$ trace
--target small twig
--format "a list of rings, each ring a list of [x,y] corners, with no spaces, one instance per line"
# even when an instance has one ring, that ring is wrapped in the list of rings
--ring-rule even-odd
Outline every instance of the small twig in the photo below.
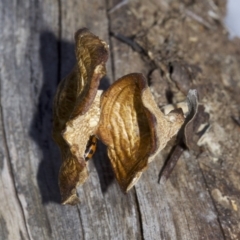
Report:
[[[189,111],[188,115],[187,115],[184,123],[178,133],[177,138],[177,143],[171,152],[170,155],[162,169],[162,170],[159,175],[159,182],[162,186],[166,182],[174,168],[176,164],[184,150],[188,149],[192,149],[198,151],[199,149],[195,147],[198,139],[192,137],[196,133],[199,128],[200,125],[208,119],[208,115],[204,115],[204,108],[203,106],[199,106],[198,102],[198,98],[197,91],[194,89],[190,90],[189,91],[187,97],[188,111]],[[191,141],[195,141],[195,145],[190,141],[191,138]],[[190,140],[189,137],[189,136],[191,136]]]
[[[179,144],[177,144],[172,152],[170,157],[167,161],[166,164],[163,168],[162,172],[160,172],[159,177],[159,183],[162,185],[164,185],[168,179],[174,168],[178,160],[185,149]]]
[[[201,17],[195,13],[189,10],[185,10],[186,15],[190,17],[194,20],[201,24],[210,29],[213,29],[212,25],[211,25]]]
[[[111,33],[112,37],[113,36],[120,41],[130,46],[130,48],[131,46],[133,50],[137,52],[146,54],[145,51],[140,45],[130,38],[125,36],[121,34],[116,34],[112,32]]]
[[[109,15],[110,14],[123,6],[128,3],[128,0],[125,0],[121,1],[121,2],[117,4],[108,11]]]

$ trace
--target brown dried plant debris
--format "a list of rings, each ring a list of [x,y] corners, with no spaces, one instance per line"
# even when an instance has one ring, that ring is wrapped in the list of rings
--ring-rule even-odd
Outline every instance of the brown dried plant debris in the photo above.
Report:
[[[108,49],[107,44],[91,33],[86,29],[82,29],[75,34],[76,46],[77,65],[67,78],[63,80],[59,86],[55,99],[54,104],[53,137],[55,141],[60,147],[62,156],[62,164],[59,175],[59,185],[63,204],[75,204],[79,201],[76,192],[76,187],[86,181],[88,174],[85,153],[89,138],[94,134],[107,145],[109,157],[117,180],[123,191],[128,191],[138,180],[150,161],[152,161],[158,152],[164,148],[167,143],[178,131],[184,122],[184,116],[181,109],[174,110],[165,115],[160,110],[155,102],[148,86],[146,80],[142,74],[136,73],[129,74],[116,81],[109,89],[102,93],[98,88],[100,79],[106,74],[105,66],[108,56]]]
[[[185,149],[193,150],[196,153],[200,153],[201,149],[198,145],[198,142],[201,137],[209,126],[209,114],[204,111],[205,110],[203,105],[199,103],[198,95],[196,90],[189,90],[186,101],[187,106],[187,113],[185,121],[178,133],[177,139],[177,143],[170,154],[170,156],[162,170],[159,177],[160,179],[160,183],[163,184],[166,182],[174,168],[178,160]]]

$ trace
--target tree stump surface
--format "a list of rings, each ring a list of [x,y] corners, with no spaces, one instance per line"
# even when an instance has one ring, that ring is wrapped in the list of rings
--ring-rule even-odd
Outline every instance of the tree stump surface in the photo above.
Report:
[[[240,239],[240,67],[240,39],[229,40],[223,21],[225,10],[225,4],[223,0],[185,1],[141,0],[76,1],[48,0],[16,1],[2,0],[0,4],[0,89],[1,93],[0,130],[0,239],[128,239]],[[159,107],[184,99],[188,89],[193,88],[198,90],[200,101],[210,115],[209,125],[197,144],[201,146],[201,151],[197,153],[191,150],[184,151],[166,184],[162,185],[158,183],[159,174],[175,142],[169,144],[148,167],[134,188],[127,194],[122,193],[114,178],[104,145],[99,144],[98,151],[90,162],[89,167],[90,176],[86,183],[78,188],[78,193],[81,203],[76,206],[60,206],[60,197],[57,179],[61,161],[59,151],[51,136],[52,102],[59,81],[70,72],[75,63],[73,36],[77,29],[85,27],[109,44],[110,54],[107,66],[108,74],[101,87],[105,89],[115,80],[124,75],[133,72],[141,72],[147,77],[150,87]],[[173,72],[178,80],[173,81]]]

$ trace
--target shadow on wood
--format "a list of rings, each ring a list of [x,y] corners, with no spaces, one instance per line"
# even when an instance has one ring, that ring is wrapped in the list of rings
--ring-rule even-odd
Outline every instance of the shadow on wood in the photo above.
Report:
[[[107,149],[105,145],[99,141],[98,142],[97,151],[95,155],[93,157],[94,164],[96,168],[100,182],[101,190],[103,194],[107,192],[108,188],[112,183],[114,180],[114,174],[111,166],[110,161],[107,154]]]
[[[37,180],[42,199],[43,204],[50,202],[55,202],[60,203],[60,194],[58,186],[58,174],[61,162],[60,153],[52,139],[51,135],[52,127],[52,105],[55,93],[62,74],[66,75],[66,73],[70,71],[75,62],[74,57],[74,44],[58,40],[54,34],[50,32],[43,32],[40,36],[40,54],[43,71],[43,82],[41,92],[39,96],[37,112],[35,113],[30,130],[30,135],[38,145],[42,152],[42,159],[39,165],[37,177]]]

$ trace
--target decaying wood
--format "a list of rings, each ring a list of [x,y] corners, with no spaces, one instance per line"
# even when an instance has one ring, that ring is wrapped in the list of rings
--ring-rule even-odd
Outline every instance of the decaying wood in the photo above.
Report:
[[[240,149],[240,127],[238,123],[240,118],[240,68],[240,43],[237,38],[231,42],[222,23],[225,11],[225,0],[183,1],[142,0],[130,1],[45,1],[25,1],[21,3],[3,0],[0,5],[0,43],[0,89],[1,93],[0,106],[0,239],[240,239],[240,233]],[[76,206],[60,206],[60,195],[57,181],[60,164],[60,154],[51,137],[52,122],[52,101],[59,81],[69,73],[75,63],[73,37],[76,30],[85,26],[110,45],[110,60],[107,64],[107,75],[99,88],[106,89],[114,80],[132,72],[141,72],[147,77],[153,94],[160,108],[168,103],[175,104],[186,97],[186,91],[191,88],[197,88],[202,103],[210,116],[209,125],[198,142],[201,152],[184,151],[165,186],[158,183],[159,173],[172,148],[174,141],[165,148],[149,166],[133,189],[126,195],[121,192],[115,180],[107,157],[106,148],[102,143],[98,147],[98,151],[89,163],[90,177],[78,191],[82,203]]]

